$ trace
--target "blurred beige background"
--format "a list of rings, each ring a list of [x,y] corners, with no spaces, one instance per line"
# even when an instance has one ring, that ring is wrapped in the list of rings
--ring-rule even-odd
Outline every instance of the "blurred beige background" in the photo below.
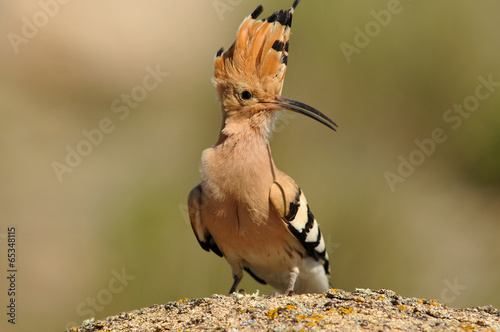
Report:
[[[229,47],[242,20],[262,2],[265,16],[291,5],[292,0],[260,1],[81,1],[30,1],[0,3],[0,158],[0,199],[1,205],[0,254],[2,273],[6,274],[7,226],[17,226],[18,273],[17,326],[8,325],[3,310],[0,329],[60,331],[93,316],[100,318],[157,303],[227,292],[233,280],[226,261],[200,248],[185,217],[187,194],[199,181],[198,165],[202,150],[215,142],[221,120],[211,81],[214,53],[222,46]],[[297,9],[293,24],[288,71],[283,94],[316,107],[340,125],[338,134],[305,117],[285,114],[271,143],[277,166],[294,178],[302,187],[326,237],[333,268],[332,283],[337,289],[388,288],[407,296],[434,298],[456,307],[500,304],[500,83],[500,20],[500,3],[492,0],[477,3],[463,0],[338,2],[304,0]],[[246,275],[241,285],[249,292],[271,292]],[[5,276],[0,284],[3,309],[7,302]],[[442,144],[428,142],[437,128]],[[417,166],[400,165],[402,159]],[[477,79],[490,80],[488,87]],[[424,152],[415,141],[423,142]]]

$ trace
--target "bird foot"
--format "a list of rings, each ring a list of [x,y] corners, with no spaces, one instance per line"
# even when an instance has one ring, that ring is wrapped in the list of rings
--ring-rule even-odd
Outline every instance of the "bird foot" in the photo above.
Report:
[[[282,295],[281,293],[277,292],[272,292],[272,293],[264,297],[266,298],[273,299],[271,298],[276,298]]]

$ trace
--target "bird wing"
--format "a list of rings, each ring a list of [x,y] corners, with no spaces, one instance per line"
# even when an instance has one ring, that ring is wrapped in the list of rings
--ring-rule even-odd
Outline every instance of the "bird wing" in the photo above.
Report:
[[[208,251],[212,250],[216,254],[222,258],[223,254],[215,242],[210,233],[206,230],[202,224],[201,214],[201,210],[203,205],[202,196],[202,188],[201,183],[192,189],[188,197],[188,211],[191,224],[194,233],[200,245],[204,250]]]
[[[326,275],[330,274],[328,255],[326,248],[324,239],[319,228],[319,226],[308,206],[305,196],[294,180],[282,173],[275,181],[272,186],[270,194],[270,200],[272,204],[287,225],[289,230],[300,242],[308,254],[316,260],[323,264]]]

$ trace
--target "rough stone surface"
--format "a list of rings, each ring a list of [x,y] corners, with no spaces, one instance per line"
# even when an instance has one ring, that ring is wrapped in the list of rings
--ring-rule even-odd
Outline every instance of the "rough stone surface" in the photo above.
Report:
[[[345,331],[386,331],[393,330],[416,331],[500,331],[500,311],[491,306],[461,309],[450,308],[438,301],[415,298],[407,298],[389,290],[357,289],[354,293],[333,289],[323,294],[284,296],[280,295],[276,297],[234,294],[229,296],[215,295],[208,298],[186,299],[123,313],[99,321],[87,322],[83,325],[66,330],[73,332],[121,331],[146,332],[199,330],[234,331],[322,331],[326,330]]]

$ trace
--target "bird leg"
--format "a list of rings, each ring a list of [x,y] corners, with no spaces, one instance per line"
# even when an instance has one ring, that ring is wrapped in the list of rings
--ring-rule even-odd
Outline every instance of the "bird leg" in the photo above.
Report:
[[[297,267],[294,267],[294,268],[290,270],[289,275],[290,278],[287,290],[285,292],[286,295],[294,295],[294,288],[297,277],[298,277],[299,271]]]
[[[240,282],[242,278],[242,277],[239,276],[235,274],[233,275],[234,281],[229,292],[229,294],[231,294],[235,292],[237,287]]]

